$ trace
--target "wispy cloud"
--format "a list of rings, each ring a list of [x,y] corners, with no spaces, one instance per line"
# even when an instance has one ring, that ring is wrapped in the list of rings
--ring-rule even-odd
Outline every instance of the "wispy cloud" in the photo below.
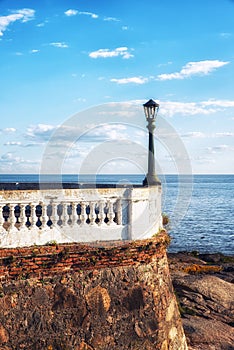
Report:
[[[181,135],[181,137],[188,138],[204,138],[205,136],[205,134],[201,132],[197,131],[193,131],[195,132],[189,132]]]
[[[214,137],[234,137],[234,132],[218,132],[220,133],[216,133],[215,132]]]
[[[25,136],[30,139],[40,141],[46,141],[49,139],[53,132],[57,127],[57,126],[45,124],[36,124],[38,125],[33,125],[27,128],[26,134]]]
[[[226,39],[230,38],[232,35],[231,33],[227,32],[222,32],[221,34],[220,32],[220,37]]]
[[[15,171],[15,169],[18,171],[21,169],[24,170],[29,170],[28,166],[32,165],[39,164],[39,161],[34,159],[35,160],[31,160],[25,159],[20,156],[16,156],[13,154],[15,153],[7,152],[0,157],[1,171],[5,172],[7,171],[11,171],[11,173]],[[13,167],[12,166],[17,167],[15,168],[11,168]]]
[[[37,53],[41,50],[35,49],[33,49],[29,52],[33,54],[36,53]]]
[[[9,146],[20,146],[22,143],[18,141],[9,141],[5,143],[4,144],[4,145]]]
[[[42,23],[39,23],[35,26],[40,27],[44,27],[45,26],[45,22],[40,22]]]
[[[59,48],[68,48],[68,45],[64,42],[54,42],[50,43],[50,47],[51,46]]]
[[[4,154],[0,157],[0,163],[19,163],[21,161],[21,157],[17,156],[14,156],[14,154],[10,152],[8,152]]]
[[[111,124],[103,124],[101,127],[101,129],[98,125],[96,128],[94,127],[89,134],[88,140],[97,141],[115,140],[119,140],[124,139],[127,137],[125,133],[124,133],[126,130],[126,126],[121,124],[115,124],[117,125]]]
[[[77,15],[78,11],[74,9],[70,9],[64,12],[66,16],[73,16]]]
[[[144,84],[148,82],[148,78],[142,77],[140,76],[138,77],[122,78],[119,79],[113,78],[109,81],[119,84]]]
[[[234,107],[234,100],[221,100],[209,99],[208,101],[204,101],[200,103],[204,106],[215,106],[225,108],[230,107]]]
[[[83,11],[83,12],[78,11],[78,14],[81,15],[85,15],[89,16],[94,19],[97,19],[99,16],[97,14],[90,12]]]
[[[35,11],[35,10],[27,8],[25,8],[23,9],[17,10],[13,13],[6,16],[1,16],[0,19],[0,36],[3,36],[4,31],[6,31],[7,27],[11,24],[17,21],[19,21],[23,23],[27,22],[33,19],[34,19]]]
[[[16,128],[12,127],[8,127],[6,128],[0,129],[1,132],[8,133],[12,133],[16,132]]]
[[[207,100],[209,101],[193,102],[187,102],[169,101],[165,101],[162,103],[162,107],[160,109],[160,113],[165,116],[169,116],[170,117],[177,114],[186,116],[189,115],[207,115],[216,113],[222,111],[227,108],[233,108],[234,106],[234,100]]]
[[[89,55],[89,57],[96,59],[97,58],[104,58],[117,57],[119,56],[123,58],[124,59],[128,59],[132,57],[134,57],[135,56],[131,54],[129,49],[126,47],[119,47],[113,50],[107,49],[100,49],[96,51],[91,52]]]
[[[104,21],[110,21],[119,22],[120,20],[114,17],[106,17],[105,16]]]
[[[216,145],[211,147],[207,147],[207,150],[211,153],[213,154],[218,153],[224,152],[229,150],[233,150],[234,149],[230,146],[225,144],[220,144],[222,145]]]
[[[158,80],[162,80],[185,79],[195,75],[206,75],[219,68],[225,65],[229,64],[229,62],[227,61],[213,60],[203,60],[205,61],[189,62],[184,66],[182,68],[179,72],[177,72],[166,74],[161,74],[157,76]]]
[[[94,19],[97,19],[99,16],[96,14],[91,12],[83,11],[79,11],[75,9],[68,9],[68,10],[64,12],[66,16],[84,15],[89,16]]]

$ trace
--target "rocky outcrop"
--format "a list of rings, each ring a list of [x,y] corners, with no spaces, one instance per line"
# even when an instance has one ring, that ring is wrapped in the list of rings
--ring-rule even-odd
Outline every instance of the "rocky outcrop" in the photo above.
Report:
[[[160,350],[186,350],[187,346],[169,272],[166,250],[168,239],[165,231],[150,240],[128,243],[124,245],[112,247],[90,247],[85,250],[83,246],[76,245],[76,251],[70,247],[69,254],[59,254],[65,247],[44,247],[41,251],[31,254],[31,248],[17,249],[17,256],[6,260],[7,256],[1,251],[3,265],[2,274],[2,282],[0,288],[0,350],[20,349],[43,350],[125,350],[129,349]],[[34,266],[34,272],[29,275],[21,273],[27,270],[27,265]],[[90,258],[92,250],[94,259]],[[13,270],[18,268],[22,270]]]
[[[179,253],[177,254],[169,254],[169,258],[171,274],[178,301],[186,336],[191,350],[234,350],[234,288],[234,258],[222,256],[221,254],[194,256],[191,254]]]

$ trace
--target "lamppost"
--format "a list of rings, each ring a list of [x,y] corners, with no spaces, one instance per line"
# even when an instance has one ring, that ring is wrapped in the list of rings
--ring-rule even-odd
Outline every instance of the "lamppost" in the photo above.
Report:
[[[154,101],[151,98],[149,101],[144,104],[143,104],[145,116],[148,123],[147,127],[149,131],[149,136],[148,157],[148,172],[144,180],[143,181],[143,186],[155,186],[161,184],[156,174],[155,169],[154,145],[154,135],[153,137],[155,126],[155,121],[159,107],[159,104]]]

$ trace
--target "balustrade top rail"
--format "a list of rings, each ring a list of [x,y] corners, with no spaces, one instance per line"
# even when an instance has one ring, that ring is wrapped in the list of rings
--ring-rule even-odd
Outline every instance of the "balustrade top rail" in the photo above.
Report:
[[[103,188],[129,188],[127,187],[140,188],[144,186],[141,184],[120,184],[122,183],[115,184],[111,184],[89,183],[77,183],[57,182],[53,183],[49,182],[10,182],[4,183],[6,182],[1,182],[0,185],[0,190],[37,190],[44,189],[42,190],[51,189],[74,189]]]

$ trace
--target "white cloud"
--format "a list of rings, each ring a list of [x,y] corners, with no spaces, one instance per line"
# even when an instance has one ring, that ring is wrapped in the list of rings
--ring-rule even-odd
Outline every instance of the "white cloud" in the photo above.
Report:
[[[3,32],[6,31],[7,27],[12,23],[19,21],[23,23],[27,22],[33,19],[34,19],[35,11],[36,10],[25,8],[23,9],[17,10],[13,13],[9,15],[0,17],[0,36],[3,36]]]
[[[109,81],[119,84],[127,84],[131,83],[136,84],[144,84],[148,82],[148,78],[140,77],[133,77],[129,78],[124,78],[116,79],[114,78]]]
[[[21,142],[15,141],[9,141],[7,142],[3,145],[12,146],[17,146],[21,145]]]
[[[132,57],[135,57],[128,51],[130,50],[126,47],[119,47],[113,50],[107,49],[100,49],[96,51],[91,52],[89,55],[89,57],[96,59],[97,58],[103,58],[116,57],[120,56],[124,59],[128,59]]]
[[[226,39],[232,36],[232,34],[228,32],[222,32],[221,34],[220,32],[220,37],[221,37],[225,39]]]
[[[207,115],[215,113],[222,111],[226,108],[230,108],[234,107],[234,100],[207,100],[209,101],[193,102],[181,102],[165,101],[161,104],[160,113],[165,116],[169,116],[170,117],[176,114],[187,115],[196,115],[198,114],[203,115]]]
[[[89,140],[92,141],[114,140],[118,140],[125,139],[128,137],[124,133],[126,130],[126,126],[121,124],[102,124],[104,125],[94,127],[87,136],[91,139]]]
[[[214,133],[214,137],[234,137],[234,132],[220,132],[215,134]]]
[[[53,132],[57,127],[57,126],[50,125],[46,124],[36,124],[38,125],[34,125],[27,128],[26,137],[32,139],[36,139],[42,141],[48,141]]]
[[[229,64],[230,63],[226,61],[214,60],[206,60],[202,61],[194,62],[189,62],[184,66],[182,68],[180,72],[176,72],[167,74],[161,74],[157,76],[158,80],[162,80],[185,79],[190,77],[194,75],[206,75],[210,73],[214,70],[223,66],[227,64]]]
[[[119,22],[120,20],[114,17],[106,17],[105,16],[104,21],[110,21]]]
[[[78,11],[77,13],[80,15],[85,15],[89,16],[94,19],[97,19],[99,16],[97,14],[90,12],[85,12],[87,11],[82,12]]]
[[[44,27],[45,25],[45,23],[43,22],[41,23],[39,23],[35,26],[40,27]]]
[[[3,163],[17,163],[21,161],[21,157],[17,156],[15,157],[13,153],[9,152],[8,152],[4,154],[3,154],[0,159],[0,162]]]
[[[169,61],[166,63],[161,63],[156,66],[159,67],[159,68],[165,66],[171,65],[172,63],[173,62]]]
[[[68,45],[64,42],[53,42],[49,44],[51,45],[51,46],[59,48],[68,48]]]
[[[77,15],[78,11],[74,9],[70,9],[64,12],[66,16],[72,16]]]
[[[230,107],[234,107],[234,100],[221,100],[209,99],[208,101],[204,101],[200,103],[204,106],[216,106],[225,108]]]
[[[196,131],[194,132],[189,132],[181,135],[181,137],[188,138],[204,138],[205,136],[205,134],[201,132]]]
[[[225,144],[220,144],[222,145],[218,145],[211,147],[207,147],[207,149],[210,153],[214,154],[224,152],[229,150],[233,150],[230,146]]]
[[[16,132],[16,128],[10,127],[8,127],[0,130],[3,132],[6,133],[11,133]]]
[[[122,30],[124,31],[129,29],[128,26],[122,26]]]
[[[41,50],[36,49],[33,49],[29,52],[32,53],[37,53]]]

